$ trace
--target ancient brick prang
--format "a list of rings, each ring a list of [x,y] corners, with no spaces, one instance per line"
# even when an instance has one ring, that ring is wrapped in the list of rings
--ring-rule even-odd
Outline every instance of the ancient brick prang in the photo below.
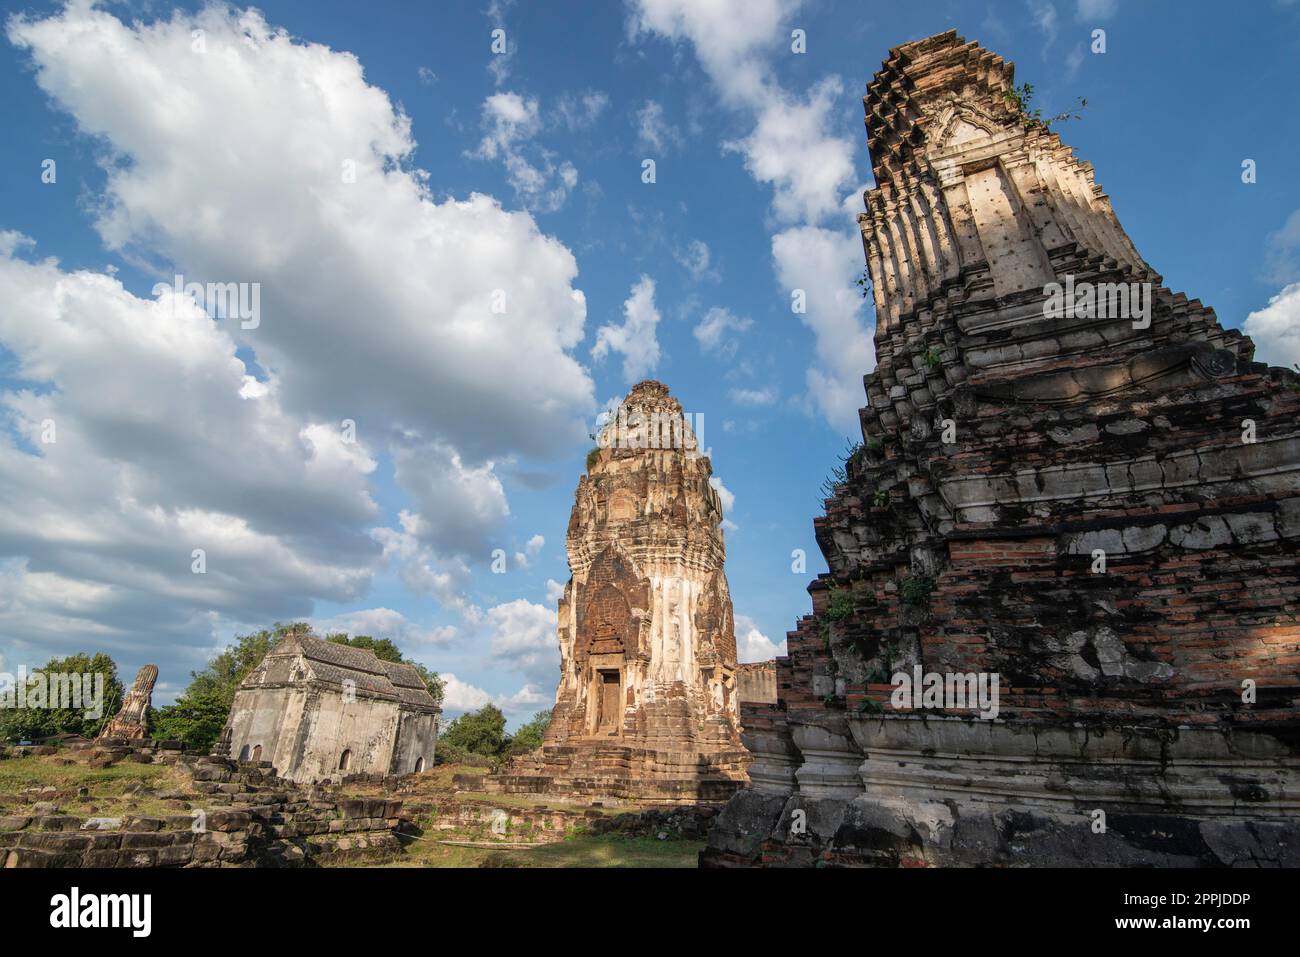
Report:
[[[122,706],[118,712],[104,727],[99,734],[100,738],[148,739],[147,715],[151,705],[151,697],[159,672],[157,665],[147,664],[139,670],[131,688],[126,693]]]
[[[602,432],[578,486],[566,541],[572,576],[558,605],[561,678],[544,748],[488,780],[489,789],[627,798],[642,801],[724,800],[743,780],[746,760],[737,725],[736,652],[718,493],[710,486],[711,467],[677,401],[660,382],[646,381],[635,386]]]
[[[1009,63],[950,32],[893,49],[863,100],[876,185],[859,217],[876,309],[877,370],[866,376],[861,445],[814,528],[831,572],[810,585],[814,611],[788,637],[789,657],[777,659],[778,703],[742,709],[753,787],[734,798],[712,833],[706,863],[829,862],[893,864],[1090,863],[1274,864],[1296,858],[1300,801],[1299,721],[1300,377],[1253,361],[1252,341],[1219,325],[1212,310],[1164,287],[1127,238],[1089,166],[1020,108]],[[906,708],[894,702],[894,674],[997,678],[995,717],[948,697]]]

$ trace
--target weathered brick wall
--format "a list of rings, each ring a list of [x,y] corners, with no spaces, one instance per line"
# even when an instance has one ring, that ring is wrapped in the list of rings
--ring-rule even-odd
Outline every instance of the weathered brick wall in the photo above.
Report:
[[[1293,436],[1300,413],[1300,394],[1263,374],[1221,379],[1212,390],[1188,390],[1167,399],[1117,402],[1103,415],[1082,422],[1049,410],[1030,412],[983,404],[978,426],[950,452],[935,443],[924,465],[931,475],[995,476],[1101,463],[1149,463],[1153,487],[1136,493],[1099,484],[1090,497],[1067,497],[986,522],[956,523],[938,551],[934,590],[922,604],[908,608],[897,587],[912,571],[910,563],[859,562],[850,574],[826,579],[854,590],[855,618],[826,626],[837,646],[868,660],[890,647],[900,662],[912,651],[928,670],[1000,673],[1005,714],[1065,713],[1156,717],[1174,723],[1293,721],[1300,663],[1300,569],[1300,496],[1295,489],[1234,480],[1191,482],[1167,463],[1187,450],[1251,450],[1241,439],[1243,420],[1254,420],[1257,441]],[[876,529],[890,527],[890,512],[912,506],[899,492],[884,506],[864,507],[862,494],[851,488],[839,496],[818,530],[825,541],[843,542],[865,516]],[[851,707],[887,696],[848,664],[843,688]],[[818,633],[810,639],[805,626],[790,643],[801,648],[793,668],[815,677]],[[815,707],[832,689],[824,677],[816,694],[786,693],[786,700]],[[1242,682],[1250,678],[1259,686],[1255,704],[1242,704]],[[1094,571],[1096,549],[1106,552],[1105,570]],[[824,655],[822,675],[838,670]]]
[[[864,377],[863,438],[814,529],[830,571],[809,586],[813,609],[787,637],[788,656],[777,660],[778,703],[742,712],[755,785],[725,808],[704,860],[948,864],[1038,862],[1223,864],[1292,862],[1300,784],[1300,375],[1256,362],[1250,339],[1219,324],[1212,309],[1166,287],[1128,239],[1089,165],[1019,108],[1011,63],[949,32],[892,49],[863,99],[875,181],[859,219],[876,307],[876,368]],[[948,701],[894,702],[892,677],[974,675],[997,685],[996,714]],[[1051,305],[1060,288],[1119,282],[1146,299],[1137,312],[1062,314]],[[1088,815],[1098,809],[1120,823],[1105,840],[1089,841]],[[806,830],[791,830],[794,812],[806,814]]]

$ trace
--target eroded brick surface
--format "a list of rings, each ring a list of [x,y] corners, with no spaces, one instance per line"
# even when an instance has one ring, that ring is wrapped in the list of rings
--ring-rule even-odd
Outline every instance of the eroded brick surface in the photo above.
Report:
[[[656,423],[681,422],[683,409],[660,382],[647,381],[634,386],[591,457],[587,474],[580,479],[566,541],[572,575],[558,604],[561,679],[544,747],[485,780],[489,790],[679,803],[725,800],[745,779],[746,754],[740,742],[737,712],[736,652],[732,608],[725,573],[721,502],[709,482],[711,467],[688,424],[660,435]]]
[[[1297,757],[1300,577],[1300,377],[1253,361],[1251,340],[1218,324],[1212,309],[1169,290],[1133,247],[1086,162],[1014,106],[1012,64],[951,32],[893,49],[863,100],[875,180],[860,220],[877,312],[877,369],[865,377],[864,442],[814,527],[831,572],[809,586],[814,608],[788,636],[789,656],[777,660],[778,703],[742,709],[754,789],[735,797],[715,829],[705,863],[977,864],[986,863],[1295,863],[1300,785]],[[894,672],[997,674],[1001,707],[995,721],[952,706],[903,713],[891,703]],[[1150,315],[1047,315],[1051,283],[1150,283]],[[792,812],[819,825],[795,833]],[[1105,833],[1091,827],[1099,809],[1109,816]]]

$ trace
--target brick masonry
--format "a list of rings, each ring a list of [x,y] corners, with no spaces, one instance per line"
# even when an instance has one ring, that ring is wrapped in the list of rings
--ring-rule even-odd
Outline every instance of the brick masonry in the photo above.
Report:
[[[1092,173],[1054,134],[1016,109],[1012,64],[950,32],[892,49],[863,102],[876,184],[859,219],[877,308],[877,369],[866,376],[861,446],[814,528],[831,572],[811,584],[812,610],[788,636],[788,656],[776,660],[778,702],[742,708],[752,787],[732,800],[714,831],[704,863],[1030,864],[1296,864],[1300,802],[1297,705],[1300,700],[1300,376],[1255,362],[1251,340],[1219,325],[1211,309],[1170,290],[1134,249]],[[999,678],[999,716],[982,721],[971,707],[896,708],[892,675],[921,666],[925,673],[978,673]],[[1149,283],[1150,316],[1048,317],[1050,283]],[[1111,826],[1094,829],[1099,810]]]
[[[655,422],[682,423],[683,408],[662,383],[648,380],[635,385],[603,432],[577,488],[566,543],[572,575],[558,604],[561,674],[550,724],[542,749],[517,759],[484,783],[492,791],[670,804],[725,801],[744,781],[747,755],[739,740],[735,625],[725,572],[721,501],[710,484],[711,466],[689,424],[667,432],[666,442]]]

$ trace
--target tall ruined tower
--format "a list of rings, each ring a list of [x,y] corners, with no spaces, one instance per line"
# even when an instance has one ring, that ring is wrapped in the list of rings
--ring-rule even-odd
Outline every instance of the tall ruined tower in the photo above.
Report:
[[[788,638],[789,656],[777,660],[778,703],[742,709],[752,786],[732,800],[712,832],[704,863],[1015,864],[1300,864],[1300,720],[1300,575],[1300,376],[1254,362],[1251,340],[1219,325],[1212,310],[1167,289],[1130,242],[1089,166],[1020,107],[1009,62],[950,32],[892,49],[863,100],[875,182],[859,218],[875,301],[877,369],[865,377],[864,440],[814,528],[831,572],[809,585],[814,610]],[[905,677],[944,682],[932,699],[897,697]],[[997,705],[981,713],[954,692],[982,681]],[[792,814],[805,808],[807,832],[792,832]]]
[[[637,383],[604,428],[579,484],[566,538],[571,576],[558,607],[561,680],[542,752],[518,761],[487,783],[495,789],[659,801],[723,800],[743,782],[746,759],[737,726],[736,653],[731,602],[724,569],[721,499],[710,484],[711,467],[677,401],[660,382]]]

